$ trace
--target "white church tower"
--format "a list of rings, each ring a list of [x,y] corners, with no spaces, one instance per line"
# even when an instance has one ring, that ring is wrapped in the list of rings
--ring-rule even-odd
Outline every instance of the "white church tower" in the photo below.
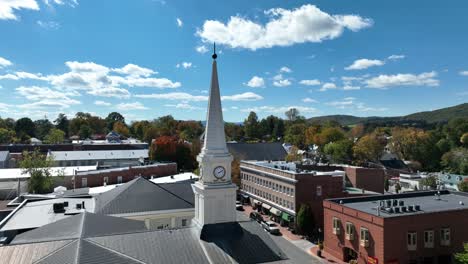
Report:
[[[200,166],[200,180],[192,185],[195,196],[195,223],[201,227],[206,224],[212,224],[230,222],[236,222],[236,216],[235,203],[237,186],[231,182],[231,168],[232,156],[228,151],[226,143],[220,93],[217,72],[216,51],[214,46],[211,82],[210,89],[203,148],[197,158]]]

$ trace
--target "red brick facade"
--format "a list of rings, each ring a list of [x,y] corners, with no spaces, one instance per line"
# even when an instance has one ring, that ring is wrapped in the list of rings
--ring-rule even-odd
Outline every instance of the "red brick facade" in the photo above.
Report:
[[[161,164],[144,166],[132,167],[116,169],[105,170],[93,172],[79,173],[75,177],[75,188],[90,187],[94,187],[103,186],[105,178],[107,176],[107,184],[115,184],[119,183],[119,175],[121,178],[121,183],[127,182],[132,180],[136,177],[141,176],[147,178],[153,177],[156,178],[160,177],[173,175],[177,174],[177,163],[168,163],[166,164]],[[73,182],[72,177],[64,177],[63,181],[59,184],[68,188],[73,188]],[[87,186],[82,186],[83,178],[86,178]]]
[[[415,263],[427,263],[438,264],[451,263],[448,259],[455,252],[463,251],[463,243],[468,241],[468,229],[466,225],[468,217],[468,209],[451,211],[405,215],[394,217],[381,217],[352,209],[332,201],[324,201],[324,251],[346,261],[345,252],[347,247],[357,253],[358,263],[363,264],[371,263],[368,258],[376,259],[378,264]],[[424,241],[424,231],[434,231],[434,248],[425,248]],[[360,246],[360,232],[361,226],[369,230],[369,247]],[[443,228],[450,228],[450,245],[442,247],[440,233]],[[408,232],[415,232],[417,239],[415,250],[409,250],[407,243]],[[346,240],[346,222],[352,223],[354,227],[354,241]],[[333,234],[333,217],[340,219],[340,234]]]
[[[384,193],[385,170],[378,168],[349,167],[344,167],[345,172],[347,177],[351,183],[353,187],[359,188],[371,191],[380,193]]]

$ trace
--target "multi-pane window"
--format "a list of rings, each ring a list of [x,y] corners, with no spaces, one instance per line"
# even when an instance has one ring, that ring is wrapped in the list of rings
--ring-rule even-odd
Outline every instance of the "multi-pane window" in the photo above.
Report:
[[[322,185],[321,187],[320,185],[316,187],[316,195],[318,196],[322,196]]]
[[[338,218],[337,217],[333,217],[333,234],[338,235],[340,234],[341,220]]]
[[[360,232],[360,245],[363,247],[369,247],[369,236],[370,238],[369,230],[366,228],[361,227]]]
[[[416,250],[417,246],[417,233],[415,232],[408,232],[407,235],[407,246],[408,250],[412,251]]]
[[[451,236],[450,232],[450,228],[442,228],[440,231],[440,244],[443,246],[449,246],[450,244]]]
[[[346,229],[345,238],[348,240],[354,240],[354,233],[355,233],[354,229],[354,225],[352,223],[348,222],[346,222]]]
[[[428,230],[424,231],[424,247],[427,248],[433,248],[434,246],[434,231],[432,230]]]

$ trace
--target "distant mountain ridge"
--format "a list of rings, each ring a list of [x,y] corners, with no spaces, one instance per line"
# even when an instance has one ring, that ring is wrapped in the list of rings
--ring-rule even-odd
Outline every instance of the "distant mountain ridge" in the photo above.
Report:
[[[416,121],[423,121],[429,123],[433,123],[446,122],[450,119],[455,118],[468,118],[468,103],[464,103],[459,105],[454,106],[430,111],[419,112],[403,116],[387,117],[379,117],[375,116],[367,117],[358,117],[350,115],[331,115],[315,117],[308,119],[308,121],[313,122],[318,122],[335,121],[343,125],[353,125],[361,123],[386,122]]]

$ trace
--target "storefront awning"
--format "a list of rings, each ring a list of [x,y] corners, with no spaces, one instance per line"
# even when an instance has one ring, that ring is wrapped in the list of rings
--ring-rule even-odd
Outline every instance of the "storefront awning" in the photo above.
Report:
[[[263,205],[261,206],[267,210],[270,210],[271,208],[271,206],[267,204],[263,203],[265,204],[261,204]]]
[[[253,199],[252,200],[252,204],[256,204],[259,205],[262,203],[260,201]]]
[[[282,214],[282,219],[286,220],[287,221],[291,221],[292,216],[284,212]]]
[[[271,208],[270,211],[270,213],[276,215],[277,216],[281,216],[281,213],[283,213],[279,210],[275,208]]]

